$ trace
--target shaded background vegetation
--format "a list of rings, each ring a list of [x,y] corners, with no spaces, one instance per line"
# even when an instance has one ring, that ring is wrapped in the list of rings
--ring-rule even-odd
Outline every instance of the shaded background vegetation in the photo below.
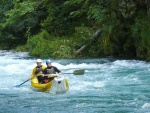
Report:
[[[150,5],[149,0],[1,0],[0,7],[0,49],[14,49],[18,51],[29,51],[30,55],[41,57],[67,58],[90,57],[94,57],[111,56],[125,58],[136,58],[145,60],[150,61]],[[98,29],[102,31],[100,36],[99,34],[95,41],[91,38]],[[89,45],[84,50],[77,54],[77,50],[85,45]]]

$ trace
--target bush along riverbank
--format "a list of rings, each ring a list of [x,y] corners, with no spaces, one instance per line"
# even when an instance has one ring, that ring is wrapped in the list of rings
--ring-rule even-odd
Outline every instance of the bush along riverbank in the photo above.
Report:
[[[122,34],[122,37],[121,36],[119,41],[115,36],[117,34],[113,34],[110,36],[107,35],[101,31],[100,31],[98,36],[97,34],[98,39],[94,37],[96,32],[88,30],[89,29],[77,28],[81,30],[78,31],[84,30],[80,33],[75,33],[73,36],[75,37],[57,37],[50,35],[46,31],[42,31],[39,35],[36,35],[28,40],[27,44],[21,48],[17,47],[16,51],[23,51],[25,50],[29,52],[31,56],[34,56],[44,58],[52,57],[55,58],[78,58],[105,57],[109,56],[128,59],[128,58],[144,60],[149,61],[150,59],[150,53],[149,51],[150,49],[148,45],[150,44],[147,38],[140,38],[143,40],[139,41],[136,41],[136,43],[134,43],[135,38],[128,34],[129,39],[123,39],[123,35],[128,35],[124,33],[123,34],[121,32],[120,35]],[[116,32],[119,33],[119,32],[120,31]],[[88,37],[87,35],[88,32]],[[144,44],[147,43],[146,45]]]
[[[145,60],[150,61],[150,20],[150,4],[148,0],[127,0],[113,0],[87,1],[89,0],[81,1],[82,0],[69,1],[63,0],[58,2],[54,1],[44,0],[40,2],[37,0],[32,1],[28,0],[20,1],[22,0],[12,1],[3,0],[0,6],[0,45],[0,49],[12,49],[16,48],[15,51],[28,51],[30,55],[39,57],[44,58],[50,57],[57,58],[78,58],[101,57],[110,56],[114,57],[123,58],[132,58]]]

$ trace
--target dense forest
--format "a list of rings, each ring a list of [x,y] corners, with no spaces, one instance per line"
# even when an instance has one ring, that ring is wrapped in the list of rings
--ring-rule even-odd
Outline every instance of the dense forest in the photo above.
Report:
[[[150,0],[1,0],[0,5],[0,49],[3,50],[28,51],[31,55],[43,58],[49,57],[58,58],[73,58],[102,57],[109,56],[121,58],[133,58],[145,60],[150,61]]]

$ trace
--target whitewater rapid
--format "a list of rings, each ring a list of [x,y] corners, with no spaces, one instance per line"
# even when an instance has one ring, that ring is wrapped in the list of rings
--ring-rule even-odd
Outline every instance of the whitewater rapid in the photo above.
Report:
[[[70,88],[68,92],[64,94],[52,95],[47,94],[49,93],[44,93],[32,91],[30,87],[30,82],[26,83],[19,88],[12,87],[23,82],[29,78],[32,72],[32,70],[36,65],[36,58],[32,57],[26,52],[18,52],[14,53],[9,51],[0,51],[0,87],[0,105],[0,111],[10,113],[14,112],[17,113],[21,112],[24,113],[29,109],[31,109],[27,112],[37,113],[37,112],[41,113],[48,112],[50,107],[51,113],[99,113],[103,112],[110,113],[117,113],[115,112],[124,113],[150,113],[150,77],[150,63],[148,62],[136,60],[119,60],[111,58],[84,59],[50,59],[54,62],[52,64],[62,71],[62,73],[71,73],[75,70],[82,69],[86,70],[84,75],[62,74],[66,78],[68,79]],[[44,66],[46,59],[42,59],[43,61]],[[38,104],[34,104],[36,100]],[[43,104],[45,105],[43,108]]]

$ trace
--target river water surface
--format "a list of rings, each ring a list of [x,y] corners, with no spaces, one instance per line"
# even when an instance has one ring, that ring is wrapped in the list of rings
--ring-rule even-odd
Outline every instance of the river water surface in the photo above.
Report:
[[[28,53],[20,52],[14,53],[7,51],[0,51],[0,113],[150,113],[150,63],[142,61],[134,60],[118,60],[109,58],[87,59],[53,59],[53,65],[57,67],[63,72],[72,72],[79,69],[85,69],[85,75],[62,74],[68,79],[70,88],[68,92],[61,94],[53,94],[38,92],[33,91],[30,87],[30,82],[25,83],[20,88],[16,88],[12,86],[18,85],[28,79],[33,69],[36,65],[36,58],[29,57]],[[44,66],[46,59],[43,59]]]

